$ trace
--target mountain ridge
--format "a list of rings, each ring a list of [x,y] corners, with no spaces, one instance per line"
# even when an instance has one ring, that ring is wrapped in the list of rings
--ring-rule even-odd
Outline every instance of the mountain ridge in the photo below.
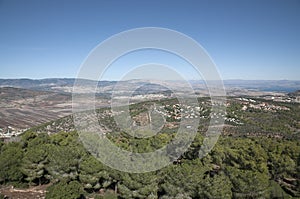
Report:
[[[64,90],[60,90],[56,87],[67,87],[71,88],[78,79],[82,84],[91,85],[96,85],[99,87],[113,87],[119,82],[114,80],[110,81],[109,80],[99,81],[86,79],[66,78],[49,78],[41,79],[18,78],[14,79],[0,79],[0,87],[13,87],[29,89],[38,90],[62,92],[67,92]],[[261,91],[288,92],[293,92],[299,90],[300,86],[300,80],[223,80],[223,83],[226,89],[242,88],[243,89],[251,89]],[[147,83],[147,80],[125,80],[121,81],[124,85],[129,84],[127,85],[142,83]],[[194,87],[200,86],[205,86],[205,80],[189,80],[189,83]],[[167,83],[174,84],[180,82],[178,81],[171,80]],[[68,92],[71,92],[70,88]]]

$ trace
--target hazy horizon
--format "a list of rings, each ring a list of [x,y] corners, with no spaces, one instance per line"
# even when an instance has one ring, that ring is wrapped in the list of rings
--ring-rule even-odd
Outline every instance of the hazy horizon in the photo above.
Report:
[[[0,80],[37,80],[56,79],[77,79],[77,77],[50,77],[34,78],[26,77],[8,78],[4,78],[0,77]],[[300,79],[222,79],[222,81],[300,81]],[[90,79],[86,79],[84,80],[93,81],[120,81],[120,80],[116,79],[104,79],[98,80]],[[217,80],[212,80],[194,79],[187,79],[187,81],[215,81]],[[122,81],[142,80],[153,80],[151,79],[124,79],[126,80],[121,80]],[[173,79],[167,79],[163,81],[184,81],[184,80],[177,79],[179,80]],[[158,80],[160,80],[159,78]]]

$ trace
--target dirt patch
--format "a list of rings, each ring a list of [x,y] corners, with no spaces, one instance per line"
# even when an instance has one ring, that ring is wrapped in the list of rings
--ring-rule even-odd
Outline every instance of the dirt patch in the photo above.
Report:
[[[37,186],[26,189],[19,189],[12,187],[14,186],[5,187],[0,189],[0,193],[9,199],[44,199],[46,195],[46,188],[51,185],[40,185],[42,186]]]

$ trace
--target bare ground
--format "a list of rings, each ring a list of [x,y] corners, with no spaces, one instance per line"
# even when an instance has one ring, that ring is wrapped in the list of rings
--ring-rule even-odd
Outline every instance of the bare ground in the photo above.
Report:
[[[51,185],[50,184],[46,185],[36,186],[26,189],[19,189],[15,188],[12,186],[4,187],[0,189],[0,193],[9,199],[44,199],[46,195],[46,188]]]

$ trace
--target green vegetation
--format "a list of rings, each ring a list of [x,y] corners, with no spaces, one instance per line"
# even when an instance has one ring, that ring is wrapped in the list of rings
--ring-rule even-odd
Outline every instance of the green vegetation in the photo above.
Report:
[[[244,125],[240,125],[236,128],[231,128],[230,131],[236,135],[245,135],[250,134],[254,136],[258,135],[262,135],[272,137],[275,135],[289,139],[300,139],[300,108],[299,103],[291,103],[277,102],[269,101],[261,99],[255,99],[255,103],[247,103],[239,101],[235,99],[229,99],[230,105],[227,109],[227,117],[234,118],[238,119]],[[265,107],[261,107],[261,109],[254,107],[265,104]],[[242,110],[243,105],[248,108],[246,110]],[[230,121],[226,123],[231,124]],[[251,104],[253,106],[248,106]]]
[[[62,181],[48,188],[48,192],[46,196],[46,199],[63,199],[61,198],[75,199],[84,198],[83,194],[84,192],[81,185],[78,181]]]
[[[35,134],[31,132],[27,132],[20,143],[9,143],[2,146],[0,157],[0,177],[2,184],[27,185],[35,185],[53,183],[48,189],[47,198],[82,198],[89,195],[95,195],[99,198],[217,198],[262,198],[300,196],[300,182],[299,178],[300,164],[300,142],[267,138],[240,138],[222,137],[211,153],[203,159],[197,158],[197,152],[203,140],[200,133],[188,150],[179,161],[159,171],[141,174],[123,173],[109,168],[101,163],[86,151],[78,140],[76,132],[66,133],[60,133],[49,136],[45,134]],[[141,141],[140,145],[147,144]]]
[[[234,117],[242,121],[243,125],[238,124],[232,127],[237,134],[233,136],[221,136],[213,150],[201,160],[197,157],[204,138],[203,134],[207,124],[202,124],[197,135],[188,150],[174,163],[158,171],[140,174],[126,173],[114,170],[104,165],[88,152],[80,142],[76,132],[62,132],[49,135],[45,133],[35,133],[36,129],[30,130],[23,134],[19,142],[6,143],[0,142],[0,185],[13,185],[19,187],[49,184],[46,197],[50,199],[61,198],[83,198],[88,197],[112,199],[117,198],[179,198],[285,198],[300,197],[300,139],[293,139],[289,136],[278,138],[263,136],[245,136],[254,129],[264,129],[268,134],[272,132],[291,135],[291,129],[297,127],[293,122],[288,125],[278,124],[274,127],[270,127],[271,123],[266,122],[270,116],[269,112],[246,110],[243,114],[240,103],[232,103],[228,110],[228,117]],[[125,149],[140,152],[150,152],[166,145],[174,136],[174,130],[163,131],[150,138],[142,139],[133,138],[122,132],[116,132],[108,135],[109,139],[117,145]],[[272,116],[288,119],[294,116],[290,113],[280,112],[272,112]],[[142,109],[135,105],[132,110],[133,115],[139,114]],[[296,104],[289,105],[290,111],[300,111]],[[161,101],[161,105],[169,103],[167,101]],[[297,112],[295,119],[299,118]],[[255,116],[261,118],[255,120]],[[106,118],[109,123],[110,118]]]
[[[1,147],[0,161],[0,182],[7,183],[5,182],[17,183],[22,181],[23,175],[21,171],[21,162],[23,155],[23,151],[21,147],[20,143],[10,143]]]

